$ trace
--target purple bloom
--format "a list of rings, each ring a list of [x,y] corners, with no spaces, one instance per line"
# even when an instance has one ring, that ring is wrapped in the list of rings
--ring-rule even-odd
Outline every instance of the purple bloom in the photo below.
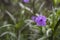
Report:
[[[36,21],[35,20],[36,16],[32,16],[32,20]]]
[[[34,20],[38,26],[46,26],[46,17],[42,15],[38,15],[40,16],[35,17],[37,16],[33,16],[32,18],[33,22]]]
[[[24,1],[22,2],[29,3],[29,0],[22,0]]]

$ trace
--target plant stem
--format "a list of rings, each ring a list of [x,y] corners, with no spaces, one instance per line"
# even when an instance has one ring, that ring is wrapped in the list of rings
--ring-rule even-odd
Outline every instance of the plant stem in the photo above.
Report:
[[[54,32],[52,29],[52,34],[49,38],[49,40],[54,40],[54,35],[57,29],[60,24],[60,18],[54,28]]]

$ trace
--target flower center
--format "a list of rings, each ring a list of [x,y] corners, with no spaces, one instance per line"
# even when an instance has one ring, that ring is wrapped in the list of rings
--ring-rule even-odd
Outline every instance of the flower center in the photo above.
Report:
[[[42,19],[39,20],[42,21]]]

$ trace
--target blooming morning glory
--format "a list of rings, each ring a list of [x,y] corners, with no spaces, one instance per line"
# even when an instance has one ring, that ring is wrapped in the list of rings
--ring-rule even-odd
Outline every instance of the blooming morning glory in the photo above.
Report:
[[[29,0],[22,0],[24,1],[22,2],[29,3]]]
[[[32,19],[35,23],[36,21],[37,26],[46,26],[46,17],[42,15],[38,15],[40,16],[32,16]]]

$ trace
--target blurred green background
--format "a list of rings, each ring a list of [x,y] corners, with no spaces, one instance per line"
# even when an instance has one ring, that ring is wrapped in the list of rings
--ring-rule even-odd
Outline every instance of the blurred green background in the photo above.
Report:
[[[60,40],[60,28],[59,24],[60,26],[60,20],[59,22],[60,16],[60,0],[30,0],[29,3],[24,3],[23,0],[0,0],[0,40]],[[40,27],[36,26],[36,24],[32,22],[31,17],[35,15],[39,15],[37,14],[41,14],[47,17],[47,23],[46,27]],[[49,37],[52,36],[54,37],[52,38]],[[50,31],[53,30],[52,32]],[[49,35],[50,35],[51,36],[47,36]]]

